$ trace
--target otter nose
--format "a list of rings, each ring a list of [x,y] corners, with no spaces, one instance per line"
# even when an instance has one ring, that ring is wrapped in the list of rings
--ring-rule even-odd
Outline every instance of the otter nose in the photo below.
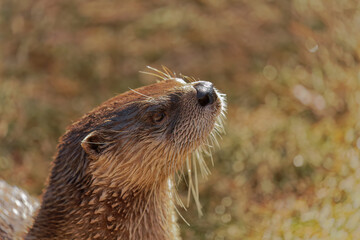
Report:
[[[217,97],[217,96],[214,90],[213,85],[211,82],[203,81],[198,81],[194,86],[197,92],[197,99],[199,103],[201,106],[205,106],[211,104],[212,104],[216,101]]]

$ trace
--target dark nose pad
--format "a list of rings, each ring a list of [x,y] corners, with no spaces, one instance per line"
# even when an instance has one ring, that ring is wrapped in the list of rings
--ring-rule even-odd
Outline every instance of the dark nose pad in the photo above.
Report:
[[[217,97],[217,96],[213,88],[213,84],[211,82],[203,81],[198,81],[194,86],[197,92],[197,99],[199,103],[201,106],[205,106],[211,104],[212,104],[216,101]]]

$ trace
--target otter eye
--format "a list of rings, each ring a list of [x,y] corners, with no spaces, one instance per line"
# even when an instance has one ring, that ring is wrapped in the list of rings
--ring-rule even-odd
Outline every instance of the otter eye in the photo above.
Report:
[[[153,116],[153,120],[155,123],[159,123],[165,118],[166,114],[163,112],[157,112],[159,113],[155,113]]]

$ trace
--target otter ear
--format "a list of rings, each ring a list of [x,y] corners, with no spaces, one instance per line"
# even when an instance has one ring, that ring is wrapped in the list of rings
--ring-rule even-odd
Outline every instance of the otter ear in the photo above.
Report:
[[[82,140],[81,145],[85,152],[91,157],[95,157],[95,158],[99,156],[103,150],[104,149],[103,146],[105,142],[104,136],[99,132],[98,131],[94,131],[90,133]]]

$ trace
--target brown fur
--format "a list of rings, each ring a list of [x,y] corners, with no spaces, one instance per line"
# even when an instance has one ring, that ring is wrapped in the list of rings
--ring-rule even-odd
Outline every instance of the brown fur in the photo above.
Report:
[[[179,234],[174,206],[174,196],[171,184],[175,173],[186,160],[191,152],[204,143],[213,129],[224,107],[224,103],[220,97],[210,106],[202,107],[197,103],[196,94],[193,84],[173,79],[168,79],[158,83],[123,93],[103,103],[71,126],[60,140],[48,183],[39,212],[35,218],[34,224],[24,239],[132,239],[136,240],[147,239],[163,240],[168,239],[179,239]]]

